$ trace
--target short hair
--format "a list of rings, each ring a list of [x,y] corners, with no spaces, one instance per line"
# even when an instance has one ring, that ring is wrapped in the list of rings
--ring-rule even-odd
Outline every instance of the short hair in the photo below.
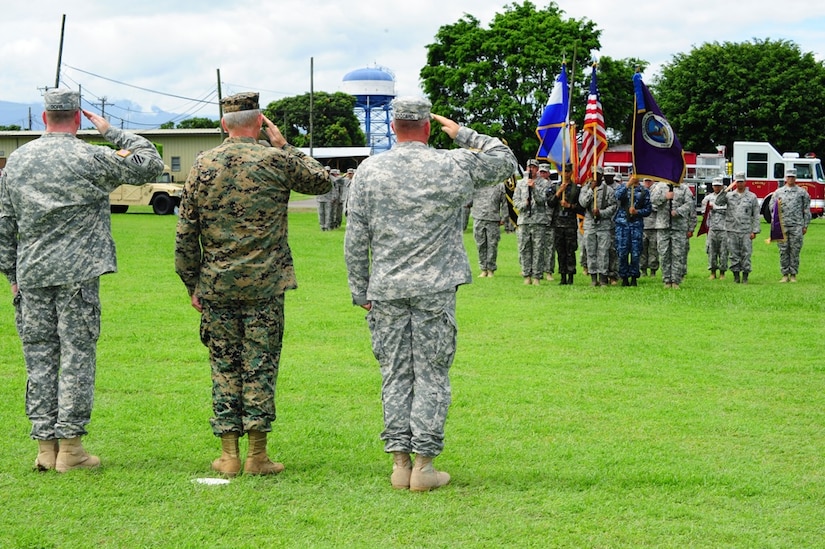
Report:
[[[236,111],[237,112],[224,113],[223,119],[227,129],[246,128],[257,124],[261,113],[259,109],[254,110]]]
[[[405,132],[416,131],[424,127],[428,122],[429,124],[429,119],[413,120],[393,119],[393,125],[397,132],[399,131],[403,133]]]
[[[43,112],[45,112],[48,123],[53,124],[62,124],[67,123],[72,121],[78,111],[76,110],[47,110]]]

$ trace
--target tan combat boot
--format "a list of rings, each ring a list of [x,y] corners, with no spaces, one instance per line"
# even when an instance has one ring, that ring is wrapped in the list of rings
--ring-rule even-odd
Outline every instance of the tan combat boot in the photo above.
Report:
[[[212,469],[229,477],[235,477],[240,471],[241,465],[239,455],[239,433],[235,432],[229,432],[221,435],[221,442],[222,452],[221,456],[213,461],[211,465]]]
[[[393,452],[393,471],[391,477],[391,484],[394,489],[409,489],[412,469],[412,462],[409,453],[401,452]]]
[[[249,445],[247,458],[244,467],[244,473],[254,475],[265,475],[278,474],[284,470],[284,466],[282,463],[272,462],[269,458],[266,451],[267,439],[267,432],[253,431],[248,432]]]
[[[83,447],[80,436],[68,439],[62,439],[59,444],[59,450],[56,459],[55,468],[58,472],[63,473],[73,469],[83,468],[87,469],[99,467],[101,463],[99,457],[88,454]]]
[[[59,444],[57,439],[52,439],[48,440],[37,440],[39,449],[37,457],[34,464],[34,470],[39,471],[55,470],[57,456],[59,451]]]
[[[433,458],[417,454],[413,467],[410,479],[410,491],[429,491],[444,486],[450,482],[450,475],[445,472],[435,470],[432,464]]]

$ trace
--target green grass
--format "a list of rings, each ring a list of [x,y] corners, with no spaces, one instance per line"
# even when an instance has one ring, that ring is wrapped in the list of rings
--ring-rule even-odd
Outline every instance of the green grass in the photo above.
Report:
[[[121,272],[101,278],[103,310],[95,408],[85,445],[104,460],[100,471],[38,474],[30,471],[36,452],[24,411],[25,372],[9,297],[0,303],[0,419],[7,444],[0,456],[0,548],[226,547],[825,547],[825,372],[823,332],[825,221],[815,220],[806,238],[798,284],[779,284],[777,247],[764,245],[765,230],[755,243],[751,284],[707,280],[703,238],[692,239],[689,272],[681,291],[663,290],[660,280],[642,278],[638,288],[591,288],[581,275],[572,288],[544,282],[540,287],[523,287],[518,271],[515,235],[502,235],[498,275],[461,288],[458,295],[459,348],[452,371],[454,401],[447,424],[446,449],[436,464],[454,477],[450,486],[424,495],[389,488],[390,459],[381,451],[380,377],[361,309],[351,306],[342,254],[343,230],[321,233],[314,212],[290,214],[290,237],[300,287],[286,299],[287,324],[277,398],[278,418],[268,448],[288,468],[275,478],[239,477],[226,486],[193,485],[194,478],[212,476],[208,466],[220,448],[209,427],[210,383],[207,352],[198,340],[198,317],[173,269],[174,216],[158,217],[138,208],[112,218]],[[475,250],[469,231],[464,237],[475,269]]]

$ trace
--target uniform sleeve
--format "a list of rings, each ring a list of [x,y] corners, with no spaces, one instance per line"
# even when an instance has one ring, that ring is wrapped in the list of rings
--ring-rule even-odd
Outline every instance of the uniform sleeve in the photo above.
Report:
[[[456,151],[450,151],[456,153],[455,158],[465,172],[469,174],[475,187],[494,184],[502,181],[517,173],[517,161],[512,151],[497,138],[481,134],[471,129],[461,126],[454,142],[463,149]]]
[[[802,227],[807,228],[811,222],[812,216],[810,207],[811,201],[810,196],[806,189],[803,189],[803,222]]]
[[[751,233],[757,234],[761,232],[761,214],[757,197],[752,194],[752,209],[753,213],[751,221],[752,221],[752,228]]]
[[[603,219],[607,219],[613,217],[617,211],[618,207],[618,203],[616,197],[616,192],[610,192],[609,186],[605,192],[607,199],[607,205],[604,209],[600,209],[599,217]]]
[[[96,184],[110,192],[122,184],[129,184],[138,185],[153,181],[163,172],[163,161],[154,145],[147,139],[141,136],[112,127],[110,127],[102,136],[120,149],[116,151],[104,146],[96,147],[91,171]]]
[[[16,284],[17,239],[17,224],[7,188],[6,175],[0,175],[0,271],[4,274],[11,284]]]
[[[369,250],[370,240],[369,229],[364,212],[366,200],[360,187],[357,183],[359,174],[355,174],[350,188],[349,207],[349,215],[347,219],[345,238],[345,259],[348,275],[348,281],[354,305],[363,305],[369,302],[366,296],[369,283],[370,259]]]
[[[176,231],[175,248],[175,268],[176,272],[186,287],[190,296],[194,293],[199,279],[201,258],[200,237],[200,225],[197,210],[195,206],[196,197],[195,192],[197,183],[198,163],[196,162],[191,169],[184,187],[180,205],[178,222]]]
[[[327,193],[331,191],[333,187],[331,178],[319,161],[305,154],[297,148],[287,143],[282,150],[287,153],[289,166],[290,189],[300,193],[312,195],[318,195]]]

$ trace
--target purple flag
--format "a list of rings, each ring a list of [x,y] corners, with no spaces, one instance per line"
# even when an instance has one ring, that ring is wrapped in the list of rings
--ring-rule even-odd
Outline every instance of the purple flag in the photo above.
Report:
[[[785,242],[786,237],[781,217],[781,209],[780,207],[781,199],[777,199],[773,204],[771,220],[769,243],[778,242]]]
[[[633,126],[632,153],[633,171],[640,179],[646,177],[676,185],[681,184],[686,168],[682,147],[672,128],[661,112],[658,106],[643,81],[640,73],[636,73],[634,77],[635,99],[635,113]]]

